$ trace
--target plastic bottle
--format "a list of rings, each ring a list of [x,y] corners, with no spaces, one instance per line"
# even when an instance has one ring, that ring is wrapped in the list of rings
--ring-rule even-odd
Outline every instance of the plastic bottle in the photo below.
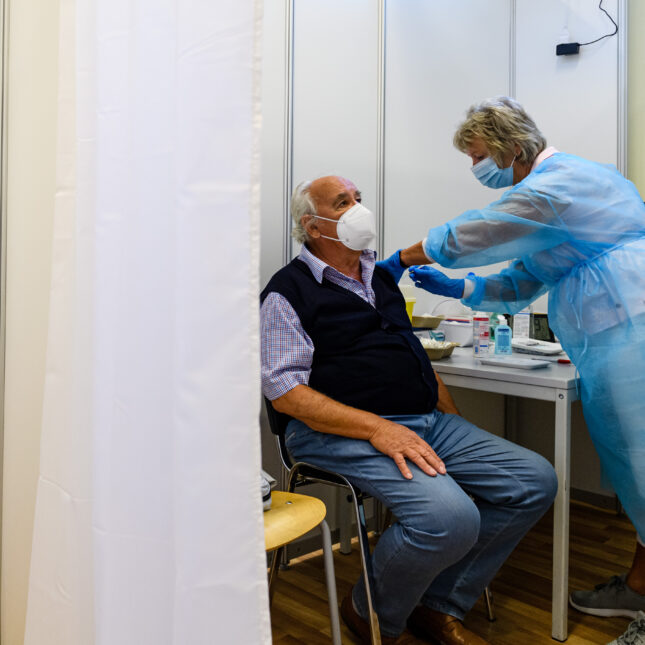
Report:
[[[512,332],[510,327],[506,324],[506,320],[504,316],[499,316],[499,323],[496,329],[496,333],[495,354],[502,355],[508,355],[512,354],[512,347],[511,343],[512,337]]]
[[[489,353],[494,353],[495,341],[495,333],[496,329],[500,322],[500,318],[503,318],[503,315],[498,313],[492,313],[490,317],[489,328]]]
[[[473,318],[473,355],[477,357],[489,354],[489,318],[487,314],[483,312],[476,312]]]

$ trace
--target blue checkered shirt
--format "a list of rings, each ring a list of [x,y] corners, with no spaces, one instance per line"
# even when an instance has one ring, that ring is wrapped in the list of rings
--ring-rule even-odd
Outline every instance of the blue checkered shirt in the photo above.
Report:
[[[261,372],[263,393],[270,400],[274,400],[285,394],[299,384],[308,385],[315,348],[311,339],[304,329],[294,309],[285,297],[275,292],[270,292],[266,297],[260,310],[261,338]],[[331,282],[356,294],[375,307],[375,295],[371,285],[377,255],[371,250],[363,250],[360,260],[362,283],[341,273],[312,254],[304,245],[298,257],[308,266],[318,283],[322,283],[323,277]]]

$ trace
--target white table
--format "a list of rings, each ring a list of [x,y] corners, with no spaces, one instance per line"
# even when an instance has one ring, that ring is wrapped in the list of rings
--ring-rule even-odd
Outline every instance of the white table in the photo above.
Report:
[[[446,385],[527,398],[551,401],[555,402],[555,442],[554,465],[558,480],[558,491],[554,503],[552,609],[552,637],[560,641],[567,640],[567,630],[569,539],[570,451],[571,403],[579,398],[577,393],[575,367],[571,364],[551,363],[548,367],[530,370],[484,365],[473,357],[472,348],[456,348],[451,357],[433,362],[433,367]]]

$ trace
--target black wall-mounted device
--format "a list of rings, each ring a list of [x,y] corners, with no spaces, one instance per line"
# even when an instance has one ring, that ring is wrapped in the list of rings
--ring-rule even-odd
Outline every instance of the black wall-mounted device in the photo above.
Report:
[[[580,47],[580,43],[575,42],[573,43],[561,43],[556,46],[556,55],[574,55],[579,53]]]

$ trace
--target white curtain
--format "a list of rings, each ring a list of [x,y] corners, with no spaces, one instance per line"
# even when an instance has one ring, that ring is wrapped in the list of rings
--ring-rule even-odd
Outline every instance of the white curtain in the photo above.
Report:
[[[260,0],[61,0],[60,26],[58,168],[48,349],[41,454],[25,640],[26,645],[253,645],[271,642],[259,483],[258,237]]]

